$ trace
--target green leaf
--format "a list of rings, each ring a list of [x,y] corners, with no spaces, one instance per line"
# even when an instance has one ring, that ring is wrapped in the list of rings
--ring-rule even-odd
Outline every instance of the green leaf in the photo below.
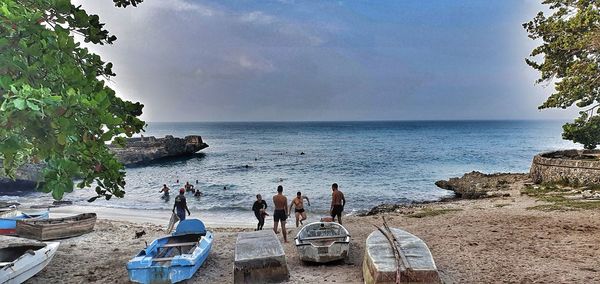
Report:
[[[37,105],[33,102],[29,100],[27,101],[26,101],[28,108],[35,111],[39,111],[40,109],[38,105]]]
[[[14,107],[19,110],[24,110],[26,106],[26,104],[25,100],[21,98],[18,98],[13,101],[13,103]]]
[[[60,186],[55,187],[57,188],[52,189],[52,195],[55,200],[61,200],[64,194],[64,188]]]

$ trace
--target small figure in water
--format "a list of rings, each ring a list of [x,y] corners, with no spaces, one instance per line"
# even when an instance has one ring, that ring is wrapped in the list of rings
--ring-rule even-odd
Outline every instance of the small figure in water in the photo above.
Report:
[[[261,195],[257,194],[256,196],[257,200],[253,203],[252,209],[258,221],[257,229],[255,230],[262,230],[264,225],[265,216],[267,215],[266,212],[267,204],[265,200],[263,200]]]
[[[196,182],[197,185],[199,183],[197,179]]]
[[[287,216],[289,215],[287,211],[287,198],[283,194],[283,188],[280,184],[277,189],[277,195],[273,196],[274,210],[273,218],[274,220],[274,227],[273,229],[276,234],[278,233],[278,223],[281,223],[282,232],[285,244],[287,241],[287,232],[285,227]]]
[[[191,214],[187,206],[187,204],[185,196],[184,195],[185,191],[184,187],[179,190],[179,194],[175,199],[174,205],[172,211],[174,213],[176,213],[180,221],[187,219],[185,213],[187,210],[188,216],[191,215]]]
[[[346,202],[344,196],[342,192],[338,190],[338,186],[337,183],[333,183],[332,186],[332,199],[330,211],[331,216],[334,221],[336,216],[338,217],[338,222],[341,226],[342,222],[342,214]]]
[[[169,197],[169,191],[170,189],[165,185],[167,184],[163,184],[163,188],[159,191],[159,193],[163,193],[164,194],[160,197],[163,199],[168,199]]]
[[[194,191],[194,186],[192,185],[188,182],[187,181],[184,187],[186,192],[190,192],[194,193],[195,189]]]
[[[306,212],[305,212],[303,200],[306,199],[308,203],[309,207],[310,206],[310,202],[308,198],[306,196],[302,196],[301,192],[297,192],[297,195],[292,201],[288,212],[291,212],[293,206],[294,208],[295,206],[296,227],[299,227],[299,224],[304,224],[301,222],[307,219],[307,217]]]
[[[226,185],[225,187],[224,185],[223,190],[227,190]]]
[[[195,196],[197,199],[201,199],[200,198],[203,194],[200,190],[196,190],[194,194],[194,198]]]

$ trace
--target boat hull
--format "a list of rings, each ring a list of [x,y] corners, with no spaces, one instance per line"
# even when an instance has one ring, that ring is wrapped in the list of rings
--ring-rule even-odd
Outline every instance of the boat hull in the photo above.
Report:
[[[84,213],[72,217],[60,218],[55,218],[43,220],[27,219],[17,221],[16,228],[16,234],[21,237],[43,241],[68,238],[82,235],[93,231],[97,219],[95,213]]]
[[[9,235],[13,236],[16,235],[16,225],[18,220],[30,219],[33,220],[41,220],[48,219],[49,215],[49,211],[44,211],[44,212],[28,214],[20,212],[19,214],[13,217],[4,218],[0,218],[0,235]]]
[[[190,279],[206,260],[212,247],[213,239],[213,233],[205,230],[203,223],[201,232],[187,231],[183,235],[181,229],[183,222],[196,221],[202,223],[198,220],[190,219],[180,223],[177,230],[173,235],[154,240],[149,246],[128,262],[127,268],[130,281],[140,283],[149,283],[153,284],[164,283],[175,283]],[[180,253],[170,257],[161,257],[161,254],[169,253],[173,252],[177,253],[177,249]],[[191,248],[191,251],[183,253],[183,247]],[[184,242],[188,239],[197,239],[192,242]],[[177,243],[186,244],[178,247]]]
[[[20,257],[12,262],[11,264],[0,267],[0,283],[13,284],[19,284],[24,282],[37,274],[51,261],[59,246],[59,242],[48,242],[44,247],[36,250],[31,253],[25,253]]]
[[[342,260],[348,257],[350,249],[350,236],[347,230],[341,224],[330,222],[316,222],[308,224],[299,231],[295,239],[296,248],[301,260],[309,262],[324,263]]]

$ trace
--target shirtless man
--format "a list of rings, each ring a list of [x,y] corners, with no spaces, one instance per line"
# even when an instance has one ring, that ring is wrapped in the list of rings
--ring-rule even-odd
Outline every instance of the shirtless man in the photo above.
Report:
[[[278,223],[281,223],[282,232],[285,244],[287,241],[287,232],[285,226],[286,220],[288,215],[287,208],[287,198],[283,194],[283,188],[280,184],[277,189],[277,195],[273,196],[274,210],[273,218],[274,220],[274,227],[273,229],[276,234],[278,233]]]
[[[164,194],[160,197],[163,199],[165,199],[169,197],[169,190],[170,190],[165,183],[164,185],[163,183],[163,187],[159,192],[159,193],[163,193]]]
[[[331,216],[334,221],[336,216],[338,217],[338,222],[341,226],[342,222],[342,213],[346,202],[344,196],[342,192],[338,190],[338,186],[337,183],[333,183],[332,186],[332,199],[330,211]]]
[[[306,196],[302,196],[301,192],[297,192],[297,195],[292,201],[288,212],[291,212],[293,206],[294,208],[295,206],[296,227],[299,227],[299,224],[303,224],[302,221],[306,220],[307,216],[303,205],[303,200],[306,199],[308,203],[309,207],[310,206],[310,202],[308,198]],[[302,217],[302,219],[299,218]]]

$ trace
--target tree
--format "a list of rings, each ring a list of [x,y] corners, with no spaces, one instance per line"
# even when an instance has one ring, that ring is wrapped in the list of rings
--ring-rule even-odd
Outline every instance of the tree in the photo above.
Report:
[[[90,52],[75,40],[74,36],[79,34],[85,43],[102,44],[112,44],[117,38],[105,30],[97,15],[91,15],[79,6],[75,6],[68,0],[0,0],[0,154],[6,175],[14,178],[15,170],[23,164],[44,162],[42,192],[51,192],[54,199],[61,199],[65,192],[71,192],[74,187],[74,178],[82,178],[77,187],[84,188],[97,184],[96,190],[98,197],[109,199],[113,196],[122,197],[124,193],[124,167],[108,150],[107,143],[112,140],[118,143],[124,143],[124,136],[130,136],[143,130],[145,123],[138,118],[142,112],[143,105],[120,99],[104,81],[115,75],[112,71],[112,63],[103,62],[99,56]],[[117,7],[135,6],[143,0],[113,0]]]
[[[539,12],[533,20],[523,25],[532,40],[541,40],[542,44],[534,49],[526,61],[528,65],[539,71],[541,75],[536,83],[548,82],[554,83],[554,91],[538,109],[559,108],[565,109],[574,105],[580,109],[580,116],[571,123],[566,123],[563,127],[563,139],[583,144],[586,149],[594,149],[600,142],[600,71],[599,67],[600,45],[600,2],[596,0],[544,0],[543,4],[548,5],[553,14],[546,16],[543,12]],[[543,62],[538,62],[535,57],[543,56]]]

